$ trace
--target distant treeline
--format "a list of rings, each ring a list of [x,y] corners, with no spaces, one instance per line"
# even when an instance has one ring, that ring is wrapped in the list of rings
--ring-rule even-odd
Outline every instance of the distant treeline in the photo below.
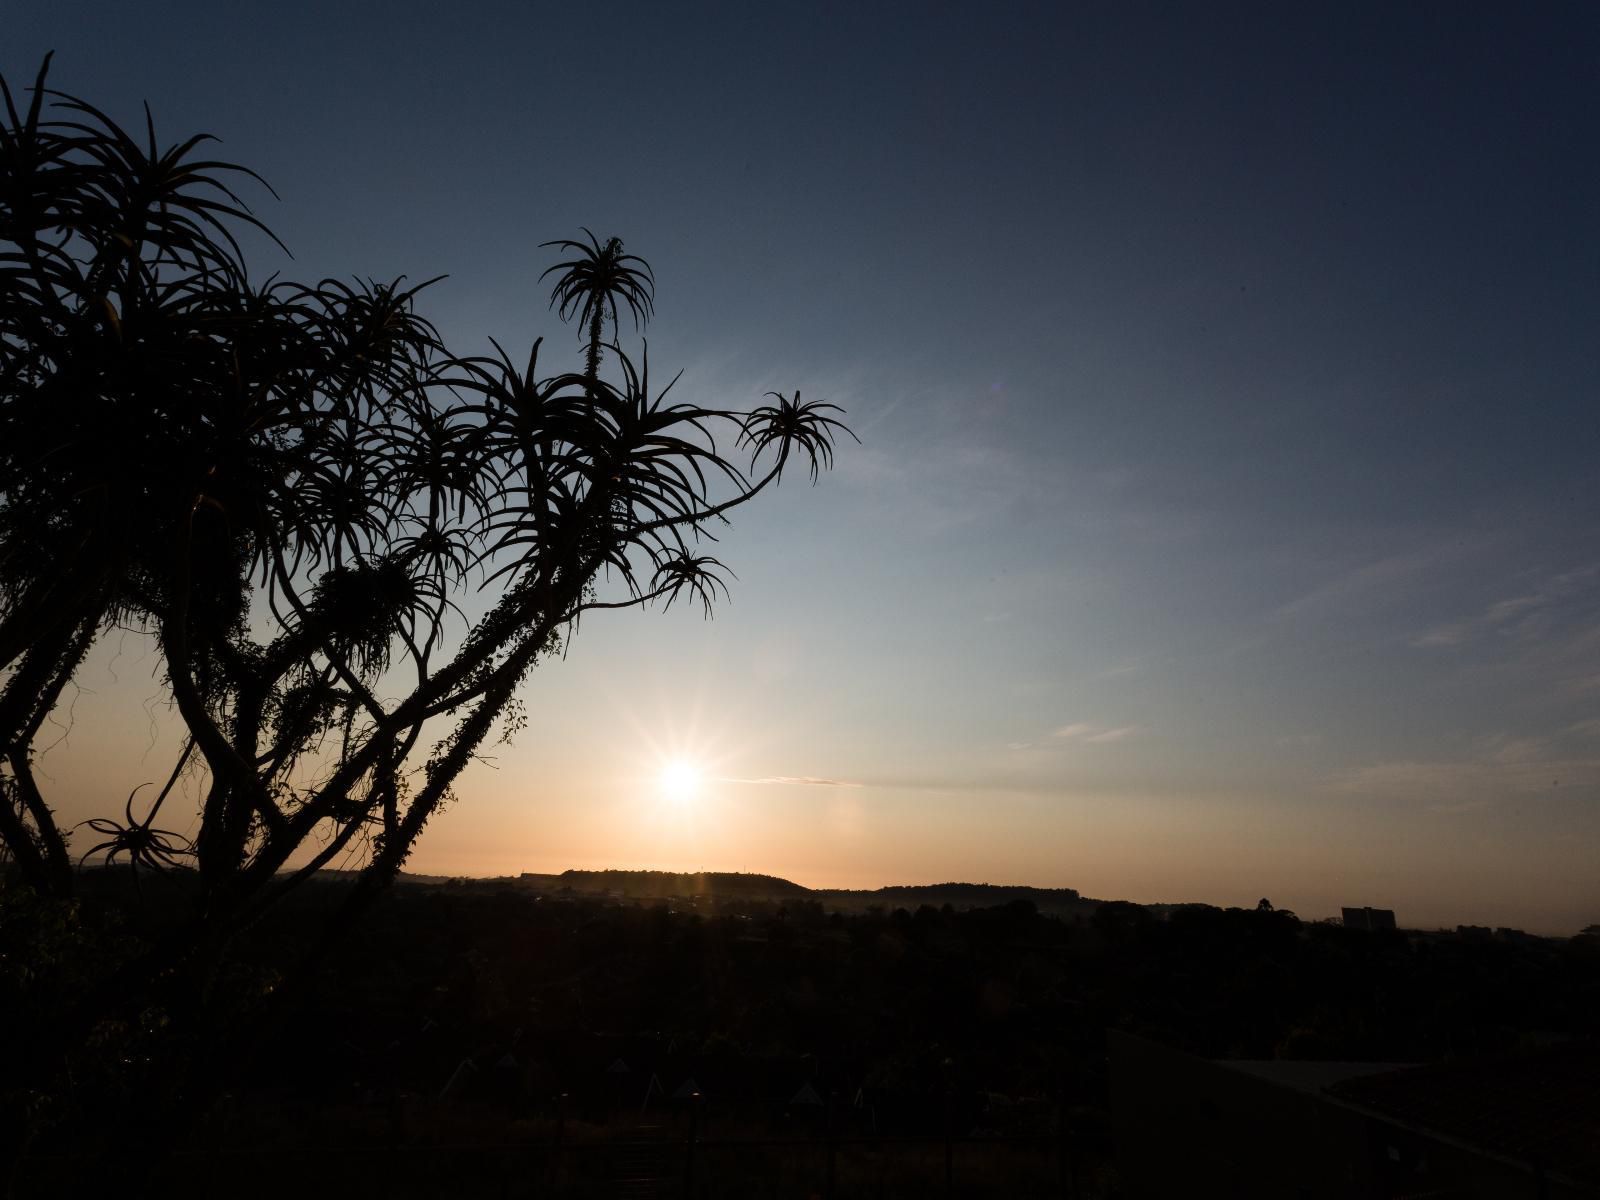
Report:
[[[762,874],[727,872],[680,873],[644,870],[568,870],[556,876],[524,875],[521,881],[584,893],[614,894],[631,898],[662,898],[702,896],[732,898],[797,898],[809,895],[809,889],[784,879]]]
[[[958,910],[995,907],[1020,901],[1032,904],[1039,912],[1056,913],[1081,909],[1091,913],[1099,901],[1084,901],[1077,889],[947,882],[927,886],[909,885],[888,886],[873,890],[818,889],[811,894],[829,907],[856,909],[878,905],[888,908],[949,907]]]
[[[870,889],[812,889],[783,878],[757,873],[721,872],[680,873],[648,870],[568,870],[558,875],[525,873],[517,879],[520,885],[546,891],[619,896],[632,899],[707,898],[721,900],[813,901],[830,911],[864,911],[873,907],[914,909],[925,906],[963,910],[994,907],[1019,901],[1030,903],[1040,912],[1056,915],[1091,914],[1098,901],[1084,900],[1076,889],[952,882],[925,885],[901,885]]]

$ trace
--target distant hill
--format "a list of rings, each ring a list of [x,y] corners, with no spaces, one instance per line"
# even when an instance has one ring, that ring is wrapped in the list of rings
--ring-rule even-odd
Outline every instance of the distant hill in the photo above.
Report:
[[[525,873],[516,880],[519,887],[542,891],[614,896],[630,899],[664,899],[698,897],[727,900],[812,901],[832,910],[861,911],[874,907],[889,909],[950,906],[959,910],[994,907],[1020,900],[1033,903],[1040,912],[1059,915],[1088,914],[1100,901],[1082,898],[1075,889],[949,882],[930,885],[899,885],[870,890],[812,889],[783,878],[764,874],[721,872],[682,873],[639,870],[569,870],[559,874]]]
[[[1041,912],[1060,915],[1091,912],[1101,901],[1083,898],[1075,888],[1040,888],[1023,885],[1005,885],[947,882],[930,885],[894,885],[871,890],[820,889],[812,892],[811,896],[827,906],[850,910],[859,910],[874,906],[914,909],[925,905],[936,907],[947,905],[956,910],[996,907],[1021,900],[1031,903]]]
[[[556,876],[523,874],[518,883],[555,890],[566,889],[580,893],[614,894],[622,897],[645,899],[702,896],[723,899],[797,899],[811,896],[810,890],[790,881],[768,875],[726,872],[679,873],[656,871],[609,870],[603,871],[568,870]]]

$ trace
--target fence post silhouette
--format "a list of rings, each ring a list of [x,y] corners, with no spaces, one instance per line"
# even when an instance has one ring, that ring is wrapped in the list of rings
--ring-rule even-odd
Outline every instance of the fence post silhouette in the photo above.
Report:
[[[564,1131],[568,1093],[562,1091],[556,1098],[557,1109],[550,1172],[552,1191],[559,1193],[563,1178]]]
[[[695,1192],[695,1157],[701,1096],[701,1092],[695,1091],[689,1097],[689,1123],[686,1146],[684,1200],[692,1200]]]
[[[826,1099],[824,1131],[826,1158],[824,1196],[824,1200],[833,1200],[835,1184],[835,1165],[836,1145],[833,1126],[836,1091],[829,1088]]]
[[[944,1193],[947,1198],[953,1196],[953,1132],[954,1128],[953,1109],[954,1085],[947,1081],[944,1100]]]
[[[1056,1152],[1060,1190],[1061,1195],[1067,1200],[1075,1200],[1077,1191],[1068,1143],[1068,1124],[1066,1118],[1066,1103],[1064,1091],[1058,1098],[1055,1108],[1055,1126]]]

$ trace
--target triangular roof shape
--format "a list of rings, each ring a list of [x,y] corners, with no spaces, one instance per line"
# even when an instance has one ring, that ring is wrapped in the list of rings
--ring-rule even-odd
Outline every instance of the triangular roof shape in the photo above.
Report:
[[[471,1076],[477,1073],[478,1068],[471,1058],[466,1058],[461,1061],[446,1083],[439,1096],[440,1100],[449,1100],[464,1086]]]
[[[606,1073],[613,1074],[626,1074],[631,1073],[630,1069],[626,1063],[621,1057],[616,1057],[606,1069]]]
[[[652,1072],[649,1078],[641,1104],[641,1115],[647,1108],[652,1096],[665,1096],[665,1090],[660,1081],[658,1075]]]
[[[790,1099],[789,1105],[800,1105],[821,1106],[823,1102],[821,1097],[809,1082],[802,1085]]]
[[[1325,1090],[1333,1099],[1375,1113],[1390,1122],[1436,1136],[1591,1187],[1600,1180],[1600,1060],[1600,1043],[1575,1040],[1545,1047],[1490,1056],[1445,1061],[1338,1081]]]
[[[695,1094],[701,1091],[693,1076],[686,1078],[672,1094],[672,1099],[689,1099]]]

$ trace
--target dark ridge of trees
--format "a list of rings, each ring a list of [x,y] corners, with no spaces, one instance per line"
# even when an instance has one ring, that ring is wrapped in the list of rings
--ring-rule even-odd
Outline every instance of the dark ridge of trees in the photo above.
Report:
[[[810,889],[778,877],[753,873],[729,872],[680,873],[642,870],[613,870],[595,871],[570,869],[555,877],[561,886],[578,891],[616,892],[622,896],[662,898],[699,896],[760,898],[810,895]]]
[[[1015,901],[1033,902],[1043,907],[1072,906],[1081,900],[1079,892],[1071,888],[1038,888],[1021,885],[998,885],[983,883],[946,882],[928,885],[893,885],[867,891],[823,889],[815,893],[821,898],[865,897],[875,902],[889,904],[948,904],[958,908],[990,907]]]
[[[1031,903],[1047,911],[1089,913],[1099,901],[1084,901],[1076,889],[949,882],[929,885],[898,885],[872,889],[813,889],[780,877],[744,872],[672,872],[648,870],[568,870],[558,875],[523,875],[523,884],[566,888],[576,892],[615,893],[622,897],[691,898],[808,899],[826,908],[857,909],[873,906],[950,906],[957,908],[991,907],[1012,902]]]

